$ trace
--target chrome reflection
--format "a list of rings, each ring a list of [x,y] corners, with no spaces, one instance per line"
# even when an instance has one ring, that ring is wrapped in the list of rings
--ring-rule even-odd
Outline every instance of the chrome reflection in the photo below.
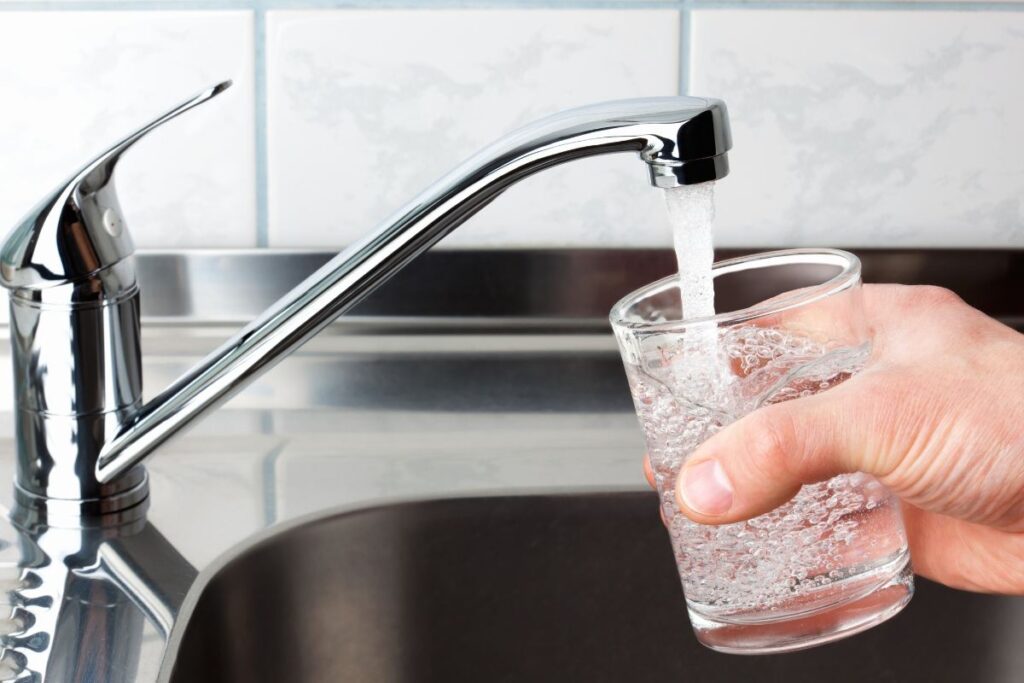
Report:
[[[0,537],[6,544],[0,556],[0,568],[6,581],[7,620],[0,622],[0,680],[22,683],[48,681],[75,683],[135,683],[138,679],[143,630],[148,621],[165,642],[184,598],[198,573],[145,517],[145,503],[125,513],[90,518],[89,525],[60,525],[39,515],[37,510],[16,509],[0,526]]]

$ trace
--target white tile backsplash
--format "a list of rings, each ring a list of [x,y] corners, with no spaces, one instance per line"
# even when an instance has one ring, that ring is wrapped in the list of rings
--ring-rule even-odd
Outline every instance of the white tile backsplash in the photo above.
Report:
[[[690,92],[725,98],[730,110],[734,137],[730,176],[718,184],[718,243],[723,245],[950,246],[1024,247],[1024,95],[1020,74],[1024,59],[1024,14],[1015,12],[755,10],[712,10],[693,11]]]
[[[0,234],[14,224],[41,196],[93,155],[163,111],[224,77],[237,83],[225,95],[155,132],[123,158],[118,183],[128,222],[140,247],[339,247],[358,238],[459,162],[504,132],[551,112],[598,100],[677,93],[681,64],[691,93],[724,97],[731,111],[735,137],[731,175],[717,188],[720,246],[1024,246],[1024,92],[1018,82],[1024,58],[1024,12],[1019,2],[875,4],[849,0],[800,9],[800,3],[690,3],[688,29],[681,35],[680,1],[577,4],[571,9],[555,1],[492,3],[486,10],[458,0],[329,7],[319,3],[196,0],[180,11],[165,1],[65,0],[60,4],[0,1]],[[668,246],[670,238],[661,198],[631,154],[580,161],[549,170],[516,186],[443,242],[441,246]]]
[[[430,11],[295,11],[267,13],[270,246],[339,246],[360,237],[471,153],[509,130],[560,109],[608,99],[677,93],[679,13],[666,10],[434,10]],[[648,186],[645,168],[627,154],[619,158],[592,159],[545,172],[515,187],[443,242],[447,245],[665,244],[668,234],[660,196]]]
[[[206,87],[229,77],[236,84],[221,96],[151,134],[130,151],[119,165],[118,188],[125,215],[138,247],[197,247],[256,246],[255,143],[253,92],[253,21],[251,11],[150,11],[4,12],[0,15],[0,234],[10,228],[46,193],[92,157],[137,128]]]

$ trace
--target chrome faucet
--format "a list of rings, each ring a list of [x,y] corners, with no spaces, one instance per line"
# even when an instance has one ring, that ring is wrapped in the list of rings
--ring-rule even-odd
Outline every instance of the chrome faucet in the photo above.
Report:
[[[655,187],[668,188],[714,180],[727,175],[730,137],[725,104],[713,99],[670,97],[610,102],[559,113],[510,134],[487,147],[426,190],[367,237],[344,250],[158,396],[143,406],[141,392],[139,292],[133,260],[133,244],[115,193],[114,172],[121,155],[149,131],[226,90],[226,81],[171,110],[91,161],[37,205],[10,234],[2,250],[0,282],[9,289],[17,414],[16,503],[46,517],[71,519],[127,510],[145,501],[149,490],[141,461],[156,448],[262,374],[516,182],[546,168],[582,157],[621,152],[639,152]]]

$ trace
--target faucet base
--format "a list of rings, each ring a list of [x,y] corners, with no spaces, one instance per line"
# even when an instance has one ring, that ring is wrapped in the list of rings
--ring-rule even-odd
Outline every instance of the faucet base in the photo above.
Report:
[[[17,516],[45,522],[51,526],[80,525],[82,519],[93,518],[115,519],[121,524],[137,514],[144,516],[149,497],[148,475],[143,468],[138,467],[138,481],[133,485],[112,495],[100,498],[72,499],[46,497],[27,490],[15,483],[14,490],[14,498]]]

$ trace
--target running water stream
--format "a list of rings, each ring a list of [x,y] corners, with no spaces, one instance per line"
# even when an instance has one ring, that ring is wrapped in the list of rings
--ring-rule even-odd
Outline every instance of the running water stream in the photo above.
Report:
[[[678,264],[678,271],[681,305],[681,320],[711,317],[715,314],[713,273],[712,268],[714,259],[713,232],[715,214],[713,181],[666,190],[666,202]],[[688,350],[689,359],[674,372],[678,387],[710,384],[716,386],[727,380],[726,373],[719,372],[717,328],[714,323],[688,326],[684,334],[683,344]]]
[[[715,215],[713,182],[705,182],[666,190],[665,198],[672,231],[678,266],[682,306],[682,319],[686,320],[714,315],[714,292],[712,266],[714,258],[713,243],[713,228]]]

